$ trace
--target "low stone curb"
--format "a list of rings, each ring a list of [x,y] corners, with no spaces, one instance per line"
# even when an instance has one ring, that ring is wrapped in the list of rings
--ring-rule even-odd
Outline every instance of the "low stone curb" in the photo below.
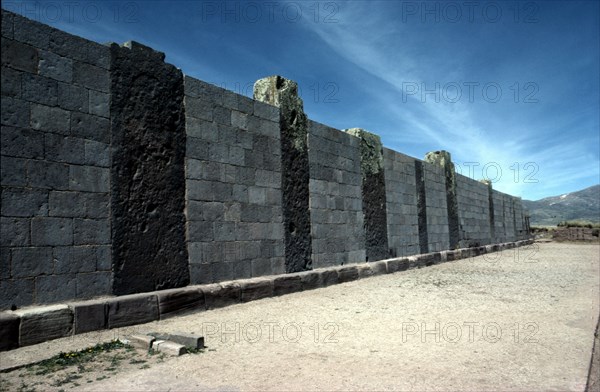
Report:
[[[317,269],[304,272],[270,276],[211,284],[192,286],[139,294],[128,295],[105,299],[74,302],[10,311],[0,312],[0,351],[4,351],[76,334],[145,323],[187,313],[217,308],[306,290],[310,290],[378,275],[403,271],[409,269],[420,268],[448,261],[452,261],[531,244],[534,240],[523,240],[517,242],[497,244],[478,247],[444,251],[357,264],[353,264]]]

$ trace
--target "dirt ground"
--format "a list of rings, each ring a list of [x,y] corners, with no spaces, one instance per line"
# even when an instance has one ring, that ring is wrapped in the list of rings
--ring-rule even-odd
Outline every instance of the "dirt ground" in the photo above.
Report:
[[[109,372],[102,364],[111,359],[110,355],[89,369],[78,382],[55,386],[33,383],[32,370],[23,369],[0,374],[1,385],[10,390],[39,390],[126,391],[288,391],[316,390],[473,391],[581,391],[585,389],[600,306],[600,245],[544,243],[415,270],[370,278],[317,290],[292,294],[132,327],[81,335],[0,353],[2,368],[63,351],[76,350],[129,333],[149,331],[194,333],[205,335],[207,349],[201,353],[139,362],[147,353],[130,354]]]

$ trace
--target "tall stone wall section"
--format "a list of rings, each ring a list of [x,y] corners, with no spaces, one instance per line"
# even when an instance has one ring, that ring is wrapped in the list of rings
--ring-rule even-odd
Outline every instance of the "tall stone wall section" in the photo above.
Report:
[[[362,198],[359,138],[310,120],[308,138],[310,174],[310,207],[313,267],[317,268],[354,262],[361,262],[366,260],[364,221],[362,206]]]
[[[385,180],[388,242],[391,257],[409,256],[419,253],[419,234],[416,181],[415,176],[415,159],[390,149],[384,148],[383,151]]]
[[[491,232],[488,185],[474,180],[456,173],[457,187],[457,198],[459,215],[460,247],[479,246],[486,245],[491,243]]]
[[[527,238],[526,220],[520,199],[493,190],[488,185],[454,174],[449,152],[428,153],[425,162],[382,147],[377,136],[361,129],[345,132],[307,119],[295,83],[276,75],[260,80],[257,99],[251,99],[189,77],[163,60],[165,55],[137,43],[100,45],[2,10],[1,216],[0,309],[111,295],[116,295],[291,272],[451,249],[458,237],[460,246],[475,246]],[[459,226],[458,234],[448,228]]]
[[[177,68],[164,62],[165,54],[134,42],[129,42],[122,46],[112,44],[110,73],[111,85],[111,135],[112,141],[111,196],[112,233],[114,282],[112,291],[116,294],[126,294],[180,287],[189,284],[188,257],[185,247],[185,191],[184,160],[186,135],[184,118],[183,95],[183,74]]]
[[[187,243],[189,258],[191,282],[196,284],[284,273],[284,256],[281,185],[281,155],[278,108],[231,92],[190,77],[185,77],[186,133],[186,189]]]
[[[448,213],[446,191],[446,177],[444,168],[427,162],[422,162],[425,192],[427,232],[427,252],[433,252],[450,249],[449,240]]]
[[[0,308],[58,301],[73,298],[87,298],[111,293],[112,279],[110,204],[110,120],[109,101],[110,79],[109,75],[110,57],[109,48],[77,37],[11,13],[2,11],[1,168],[2,204],[1,232]]]

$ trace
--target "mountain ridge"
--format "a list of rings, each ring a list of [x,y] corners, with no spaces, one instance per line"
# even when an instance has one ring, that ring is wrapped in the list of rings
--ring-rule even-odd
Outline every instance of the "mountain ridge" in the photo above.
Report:
[[[527,200],[523,200],[523,205],[529,211],[531,225],[555,225],[562,221],[573,220],[584,220],[594,222],[600,222],[600,184],[598,184],[581,190],[560,195],[547,197],[536,201]]]

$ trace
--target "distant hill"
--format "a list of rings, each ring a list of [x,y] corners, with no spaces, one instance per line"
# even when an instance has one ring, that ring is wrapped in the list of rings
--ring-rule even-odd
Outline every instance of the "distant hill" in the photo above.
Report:
[[[529,212],[531,225],[555,225],[561,221],[572,220],[585,220],[593,222],[600,222],[600,185],[597,185],[575,192],[544,198],[536,201],[522,200],[525,207]]]

